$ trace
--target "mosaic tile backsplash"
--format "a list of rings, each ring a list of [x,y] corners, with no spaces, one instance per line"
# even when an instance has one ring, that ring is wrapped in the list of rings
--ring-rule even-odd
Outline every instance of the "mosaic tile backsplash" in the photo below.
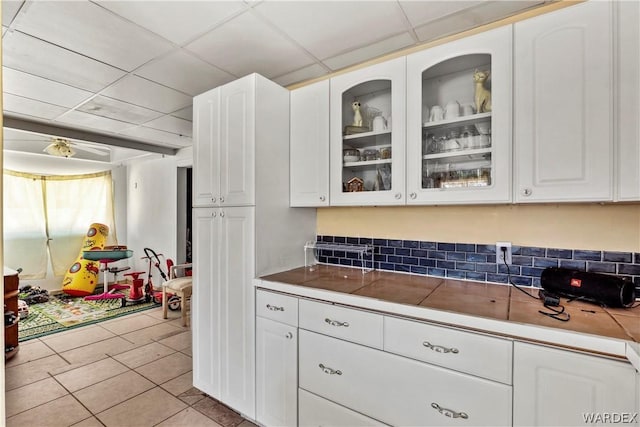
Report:
[[[374,269],[452,278],[501,283],[508,283],[507,266],[496,264],[495,244],[455,243],[332,236],[316,236],[319,242],[342,244],[374,244]],[[512,282],[518,285],[540,287],[540,276],[545,267],[563,267],[594,272],[615,274],[633,281],[636,286],[637,294],[640,295],[640,253],[550,248],[522,246],[512,246],[512,265],[509,266]],[[360,267],[362,263],[358,254],[337,250],[320,250],[318,256],[318,261],[322,263]],[[366,259],[365,266],[370,267],[372,262]]]

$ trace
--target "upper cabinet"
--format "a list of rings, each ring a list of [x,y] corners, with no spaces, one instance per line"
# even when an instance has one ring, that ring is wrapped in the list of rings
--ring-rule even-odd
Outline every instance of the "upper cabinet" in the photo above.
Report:
[[[331,205],[388,205],[405,203],[405,133],[406,77],[405,58],[403,57],[334,77],[330,81],[330,195]]]
[[[249,206],[255,204],[255,102],[255,77],[240,79],[205,93],[194,98],[194,139],[198,140],[198,144],[194,144],[194,166],[198,171],[193,184],[194,198],[193,203],[194,207],[218,206]]]
[[[613,195],[612,163],[613,154],[612,11],[612,2],[590,1],[554,12],[516,23],[514,27],[514,119],[515,173],[516,179],[515,202],[585,201],[610,201]]]
[[[291,161],[290,172],[290,206],[295,207],[320,207],[329,205],[329,81],[325,80],[291,91],[290,96],[290,157]]]
[[[510,25],[423,51],[407,56],[407,204],[454,203],[492,203],[509,202],[511,198],[511,143],[512,33]]]

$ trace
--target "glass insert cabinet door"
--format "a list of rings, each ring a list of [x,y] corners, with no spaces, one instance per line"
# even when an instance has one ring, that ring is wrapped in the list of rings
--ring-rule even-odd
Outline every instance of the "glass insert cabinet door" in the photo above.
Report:
[[[331,78],[330,100],[331,106],[330,131],[331,149],[330,159],[331,205],[388,205],[405,203],[405,87],[405,79],[406,73],[405,58],[400,58]]]
[[[511,197],[511,27],[507,26],[410,55],[407,60],[407,204],[451,203],[497,203],[510,201]]]

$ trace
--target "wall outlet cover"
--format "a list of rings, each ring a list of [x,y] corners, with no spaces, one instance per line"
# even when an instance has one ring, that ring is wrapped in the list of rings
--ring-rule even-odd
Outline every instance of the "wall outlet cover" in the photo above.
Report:
[[[512,263],[512,251],[511,242],[500,242],[499,240],[496,244],[496,263],[500,264],[504,264],[506,260],[506,264],[511,265]],[[503,247],[506,248],[506,252],[504,254],[502,250]]]

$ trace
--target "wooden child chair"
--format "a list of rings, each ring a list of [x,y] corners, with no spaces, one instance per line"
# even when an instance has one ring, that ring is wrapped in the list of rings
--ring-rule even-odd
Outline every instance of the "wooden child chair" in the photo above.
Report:
[[[177,276],[177,271],[182,269],[184,275],[184,270],[192,267],[192,263],[191,263],[173,265],[170,269],[170,275],[168,280],[162,284],[162,300],[163,318],[167,320],[168,295],[171,294],[178,296],[181,300],[181,314],[183,326],[187,326],[188,312],[190,303],[187,300],[192,296],[192,276]]]

